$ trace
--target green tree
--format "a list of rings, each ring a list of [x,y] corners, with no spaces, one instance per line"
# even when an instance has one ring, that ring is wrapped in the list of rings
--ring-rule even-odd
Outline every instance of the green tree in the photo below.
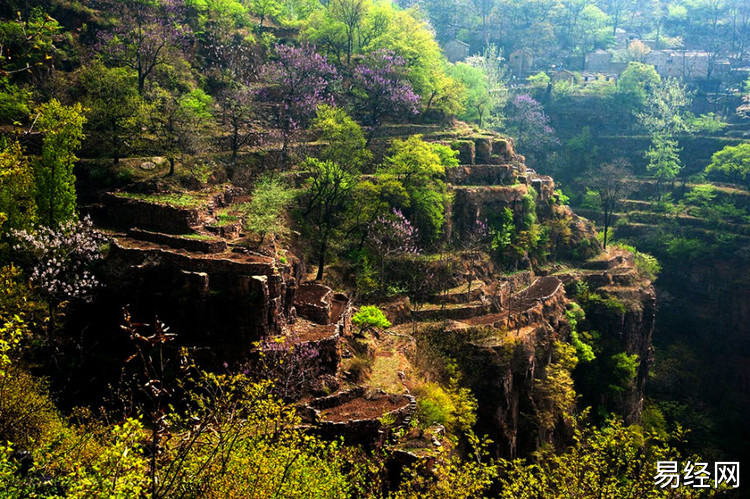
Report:
[[[277,178],[269,177],[264,177],[256,183],[251,194],[251,200],[248,204],[244,220],[245,229],[256,234],[260,235],[260,244],[262,244],[267,234],[279,234],[285,229],[284,216],[285,210],[294,197],[294,192]]]
[[[302,218],[311,231],[311,235],[316,247],[318,264],[316,279],[322,279],[332,236],[343,228],[347,211],[350,206],[353,192],[359,180],[359,172],[329,160],[319,160],[315,158],[308,158],[305,166],[310,176],[308,183],[305,204],[302,213]]]
[[[9,20],[0,20],[0,76],[6,76],[26,72],[35,67],[40,67],[51,63],[55,47],[53,38],[60,30],[60,24],[41,8],[26,9],[27,13],[24,17],[19,9],[15,10],[16,18]]]
[[[311,124],[310,131],[316,139],[324,144],[320,154],[320,159],[334,162],[341,165],[345,164],[354,169],[360,170],[372,155],[366,148],[366,140],[361,127],[348,115],[344,109],[327,105],[320,105],[317,110],[316,117]]]
[[[160,150],[168,160],[170,166],[169,175],[175,174],[175,161],[186,153],[197,153],[205,146],[206,130],[212,121],[211,108],[212,98],[201,90],[197,89],[180,95],[175,95],[161,88],[157,88],[150,94],[150,102],[148,110],[150,129]]]
[[[405,140],[394,140],[390,150],[390,154],[385,160],[385,164],[380,168],[379,173],[400,183],[407,196],[407,203],[400,207],[418,230],[423,243],[434,243],[441,234],[445,221],[445,207],[446,189],[444,181],[445,168],[458,165],[457,152],[447,146],[425,142],[420,135],[414,135]]]
[[[743,182],[750,187],[750,143],[742,143],[735,146],[726,146],[712,155],[711,162],[706,168],[705,172],[708,174],[719,174],[728,177],[735,183]]]
[[[83,127],[86,121],[81,103],[77,103],[72,106],[65,106],[55,99],[38,107],[33,118],[37,129],[44,135],[41,158],[35,163],[36,204],[43,221],[51,228],[76,217],[76,200],[74,166],[78,158],[75,154],[84,138]]]
[[[535,462],[527,464],[524,460],[500,461],[502,499],[530,499],[534,498],[565,499],[572,497],[615,497],[625,499],[652,499],[674,497],[692,498],[713,496],[715,492],[683,486],[677,489],[655,486],[656,462],[665,460],[681,462],[680,448],[684,446],[686,432],[680,426],[667,438],[662,438],[656,433],[644,432],[642,428],[634,425],[628,426],[618,419],[612,419],[602,428],[585,425],[585,412],[574,424],[573,444],[563,453],[556,454],[552,447],[541,450],[536,457]],[[698,456],[689,456],[690,462],[701,461]]]
[[[19,143],[13,142],[0,148],[0,226],[3,230],[10,229],[29,229],[36,220],[36,210],[34,173]]]
[[[10,122],[27,118],[30,113],[29,106],[32,94],[29,90],[12,83],[6,76],[0,74],[0,120]]]
[[[133,138],[140,134],[143,102],[137,89],[137,76],[135,72],[127,68],[108,68],[99,62],[84,69],[81,75],[81,84],[86,93],[85,100],[89,112],[87,125],[93,134],[101,138],[110,152],[114,163],[118,163],[122,154],[130,144]]]
[[[549,434],[554,430],[559,418],[571,413],[575,408],[575,404],[577,397],[573,383],[572,372],[579,360],[576,355],[576,347],[567,343],[558,341],[553,344],[550,363],[542,369],[538,376],[534,380],[534,401],[537,408],[536,418],[542,441],[546,441]]]
[[[470,66],[480,69],[487,82],[487,89],[492,107],[488,107],[488,126],[498,128],[502,123],[502,112],[510,98],[510,94],[508,86],[509,74],[507,67],[503,65],[500,50],[495,44],[485,48],[481,55],[468,58],[466,61]],[[550,78],[544,73],[539,73],[548,79],[544,85],[545,92]]]
[[[466,121],[475,121],[482,128],[485,118],[490,114],[497,104],[496,100],[490,92],[489,83],[486,76],[481,69],[473,67],[464,63],[458,63],[452,67],[450,72],[456,79],[462,83],[466,90],[465,94],[466,96],[463,113],[459,114],[459,118]]]
[[[650,88],[644,111],[638,114],[639,120],[646,130],[653,135],[662,135],[671,138],[678,134],[691,131],[690,124],[685,111],[691,104],[692,98],[685,85],[673,78],[669,78]]]
[[[661,200],[661,189],[664,181],[674,180],[682,169],[679,154],[678,142],[676,138],[678,134],[694,132],[690,119],[685,110],[691,103],[691,96],[684,85],[673,78],[669,78],[651,89],[644,111],[638,114],[638,118],[641,123],[652,136],[652,145],[645,155],[649,161],[647,167],[657,178],[657,199]]]
[[[277,0],[248,0],[250,12],[257,16],[259,20],[258,26],[262,28],[266,18],[276,18],[282,11],[282,4]]]
[[[591,182],[591,186],[598,194],[598,204],[603,216],[603,226],[604,230],[603,243],[603,247],[606,251],[607,246],[609,229],[611,228],[614,214],[619,206],[621,200],[626,197],[630,190],[630,174],[625,161],[616,161],[618,162],[604,164],[593,176]]]
[[[670,138],[668,135],[658,134],[653,136],[651,146],[645,154],[648,160],[647,169],[656,177],[657,183],[657,201],[661,201],[662,191],[662,187],[664,182],[672,180],[676,178],[682,168],[682,166],[679,156],[680,151],[677,140]]]
[[[651,89],[660,84],[661,78],[652,65],[648,65],[638,62],[630,62],[617,81],[616,92],[614,97],[623,108],[629,113],[633,112],[636,113],[640,112],[645,105]]]
[[[381,329],[388,329],[391,325],[382,310],[375,306],[363,306],[352,318],[352,323],[355,325],[360,327],[360,335],[366,330]]]

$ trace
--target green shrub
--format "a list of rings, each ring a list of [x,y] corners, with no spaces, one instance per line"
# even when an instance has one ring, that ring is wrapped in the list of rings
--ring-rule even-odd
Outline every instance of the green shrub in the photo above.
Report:
[[[627,310],[625,304],[615,297],[603,297],[597,293],[590,293],[586,300],[586,305],[591,308],[603,310],[609,313],[619,315],[624,315]]]
[[[352,323],[355,325],[360,327],[360,333],[370,329],[384,329],[388,328],[392,325],[383,312],[377,306],[363,306],[352,318]]]
[[[258,181],[254,187],[251,196],[251,200],[248,204],[245,216],[245,229],[260,236],[262,243],[268,233],[279,234],[285,230],[283,215],[285,209],[294,197],[294,191],[284,184],[278,179],[270,177],[265,177]]]
[[[637,354],[628,355],[626,352],[621,352],[611,356],[612,368],[612,382],[607,386],[610,390],[616,393],[620,393],[630,388],[635,380],[639,359]]]
[[[595,359],[595,355],[591,346],[583,341],[581,339],[577,330],[578,322],[585,318],[585,314],[581,307],[573,302],[570,309],[566,311],[566,317],[571,329],[571,342],[576,350],[576,355],[580,362],[590,362]]]
[[[453,422],[452,415],[455,410],[455,407],[449,393],[436,383],[426,383],[416,389],[418,417],[421,425],[425,428],[435,424],[441,424],[447,427]]]
[[[470,390],[466,388],[459,388],[455,379],[451,383],[451,387],[447,389],[436,383],[425,383],[415,389],[414,393],[417,398],[417,408],[420,425],[425,428],[435,424],[443,424],[450,434],[468,433],[476,421],[477,402]]]

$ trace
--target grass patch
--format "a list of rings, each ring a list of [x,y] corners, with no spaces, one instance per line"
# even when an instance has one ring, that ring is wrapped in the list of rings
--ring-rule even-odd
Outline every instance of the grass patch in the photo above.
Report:
[[[199,208],[205,205],[206,199],[197,195],[182,193],[169,193],[147,194],[139,193],[121,192],[116,195],[125,198],[132,199],[179,208]]]
[[[227,213],[221,213],[216,216],[217,223],[216,221],[216,226],[224,226],[233,224],[239,221],[240,216]]]
[[[211,240],[215,240],[217,239],[213,237],[205,234],[189,233],[191,234],[183,234],[179,236],[179,237],[187,239],[196,240],[206,241]]]
[[[390,393],[400,393],[403,389],[398,374],[400,362],[400,357],[394,352],[391,356],[381,355],[375,357],[372,365],[369,383],[373,388],[378,388]]]

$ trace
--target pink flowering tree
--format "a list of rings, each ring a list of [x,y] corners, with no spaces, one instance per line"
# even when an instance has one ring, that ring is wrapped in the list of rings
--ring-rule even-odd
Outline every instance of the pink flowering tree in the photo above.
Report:
[[[377,130],[385,120],[406,115],[416,115],[418,111],[417,106],[420,98],[414,91],[407,79],[406,61],[402,57],[395,55],[392,50],[380,49],[368,55],[362,63],[354,69],[353,78],[354,86],[353,90],[355,105],[363,119],[370,127],[367,143],[369,145]]]
[[[420,250],[417,244],[418,240],[418,231],[399,210],[393,209],[391,214],[378,217],[371,225],[369,232],[370,236],[370,245],[379,258],[380,266],[380,286],[381,298],[384,293],[385,264],[388,259],[398,256],[419,254]]]
[[[273,394],[286,401],[294,401],[306,394],[315,386],[317,370],[316,361],[320,356],[320,351],[310,343],[300,341],[294,333],[287,336],[269,337],[262,340],[258,345],[258,363],[251,369],[264,380],[268,380],[272,383],[270,389]]]
[[[559,141],[554,134],[554,130],[550,125],[550,120],[544,111],[542,104],[537,101],[527,94],[514,96],[512,103],[512,110],[508,120],[520,151],[531,156],[536,160],[542,157],[551,148],[558,145]]]
[[[101,248],[107,239],[94,229],[90,218],[86,217],[81,221],[69,221],[61,225],[56,229],[41,227],[34,231],[12,231],[11,236],[16,239],[15,250],[30,258],[35,262],[31,270],[31,280],[38,288],[46,299],[49,307],[49,320],[48,329],[50,333],[54,330],[54,314],[60,305],[73,300],[91,301],[93,290],[100,284],[90,269],[92,264],[102,258]]]
[[[272,105],[272,121],[281,137],[283,167],[287,166],[289,145],[299,131],[314,117],[319,104],[334,104],[333,91],[338,79],[337,71],[327,60],[325,56],[318,54],[312,46],[304,44],[299,47],[288,45],[277,45],[276,50],[276,58],[265,65],[261,70],[261,79],[265,84],[265,88],[259,92],[259,101]]]

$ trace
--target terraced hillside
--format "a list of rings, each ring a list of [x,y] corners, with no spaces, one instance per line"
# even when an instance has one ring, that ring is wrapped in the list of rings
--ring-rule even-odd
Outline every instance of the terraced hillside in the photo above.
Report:
[[[656,285],[659,309],[654,342],[657,350],[655,372],[647,391],[661,401],[667,417],[681,420],[693,428],[693,438],[698,446],[729,449],[736,455],[744,455],[750,430],[744,416],[750,408],[750,385],[746,367],[750,362],[750,309],[750,210],[750,192],[725,184],[676,184],[662,203],[654,202],[653,181],[638,179],[630,198],[621,202],[615,217],[615,237],[657,257],[663,268]],[[580,208],[576,210],[596,221],[597,211]],[[716,390],[717,382],[721,383],[721,390]]]

